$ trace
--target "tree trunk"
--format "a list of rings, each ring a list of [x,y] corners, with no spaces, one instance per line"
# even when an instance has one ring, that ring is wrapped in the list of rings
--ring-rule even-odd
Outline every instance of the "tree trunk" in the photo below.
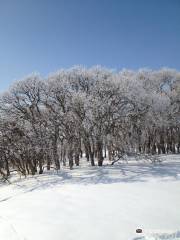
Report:
[[[90,154],[91,164],[91,166],[95,166],[94,157],[94,153],[92,151]]]
[[[108,145],[108,153],[109,161],[112,161],[112,149],[111,145]]]
[[[151,140],[149,135],[148,140],[148,141],[146,145],[146,153],[149,154],[150,152]]]
[[[98,162],[98,166],[102,166],[103,164],[103,145],[101,141],[98,141],[97,144],[97,154]]]
[[[7,177],[10,176],[9,164],[8,159],[6,155],[6,153],[4,157],[5,159],[5,163],[6,175]]]
[[[73,168],[74,163],[73,162],[73,156],[72,143],[70,143],[69,146],[68,158],[69,162],[69,167],[71,171]]]
[[[156,146],[154,142],[152,146],[152,151],[151,151],[153,155],[156,154]]]
[[[58,126],[55,126],[55,130],[53,142],[53,156],[56,168],[58,171],[60,168],[60,163],[59,158],[58,151],[57,147],[58,149],[58,139],[59,133]]]
[[[79,166],[79,153],[76,153],[75,156],[75,162],[76,166]]]

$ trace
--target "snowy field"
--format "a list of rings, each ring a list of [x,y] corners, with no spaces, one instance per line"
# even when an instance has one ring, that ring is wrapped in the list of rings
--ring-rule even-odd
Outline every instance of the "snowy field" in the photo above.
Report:
[[[154,165],[148,162],[142,161],[141,162],[131,161],[112,166],[108,165],[101,167],[94,167],[86,166],[85,162],[78,168],[71,171],[67,169],[62,170],[58,173],[54,172],[33,177],[17,179],[15,177],[11,179],[12,184],[0,184],[0,240],[135,240],[180,239],[180,155],[169,156],[164,157],[162,163]],[[135,233],[137,228],[141,228],[144,232],[140,234]]]

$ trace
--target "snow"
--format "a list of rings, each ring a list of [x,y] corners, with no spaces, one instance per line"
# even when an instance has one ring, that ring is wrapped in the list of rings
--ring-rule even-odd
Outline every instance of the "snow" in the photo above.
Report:
[[[85,160],[80,167],[73,170],[63,169],[58,173],[52,172],[37,176],[18,179],[16,176],[11,179],[12,184],[1,184],[0,189],[0,240],[7,240],[80,240],[133,240],[180,239],[180,155],[170,155],[164,157],[162,163],[154,165],[145,161],[135,161],[131,160],[127,163],[123,162],[114,166],[108,165],[101,167],[93,167],[87,166]],[[144,232],[140,234],[135,233],[137,228],[141,228]]]

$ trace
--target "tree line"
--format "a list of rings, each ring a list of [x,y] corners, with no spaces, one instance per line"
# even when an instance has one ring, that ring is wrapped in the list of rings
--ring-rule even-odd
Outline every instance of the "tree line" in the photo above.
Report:
[[[118,153],[141,154],[157,154],[180,153],[180,72],[172,69],[165,68],[158,70],[142,69],[135,71],[125,69],[119,72],[97,66],[92,68],[76,67],[65,70],[61,70],[44,79],[39,74],[33,74],[20,81],[16,81],[9,89],[0,96],[0,174],[7,178],[12,171],[17,171],[24,175],[37,173],[42,174],[44,169],[50,170],[52,168],[59,170],[62,165],[68,165],[71,170],[74,164],[78,166],[83,155],[92,166],[96,164],[102,167],[104,158],[108,158],[111,162]]]

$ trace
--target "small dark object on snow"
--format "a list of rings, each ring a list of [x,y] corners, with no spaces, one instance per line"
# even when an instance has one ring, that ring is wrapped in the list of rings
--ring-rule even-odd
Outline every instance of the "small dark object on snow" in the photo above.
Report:
[[[136,233],[142,233],[142,229],[136,229]]]

